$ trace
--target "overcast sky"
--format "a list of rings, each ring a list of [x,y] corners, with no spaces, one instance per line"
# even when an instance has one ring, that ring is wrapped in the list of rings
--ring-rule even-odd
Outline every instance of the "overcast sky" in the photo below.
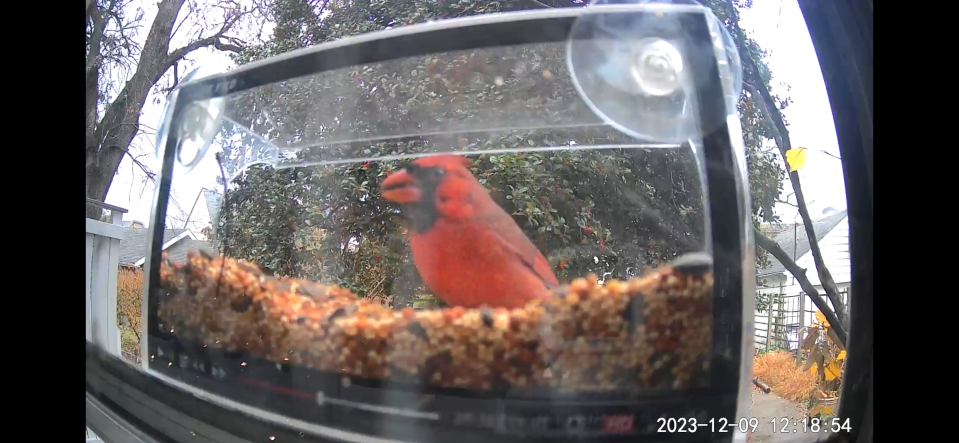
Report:
[[[790,96],[794,102],[783,112],[789,123],[790,139],[793,147],[804,147],[809,149],[807,164],[800,172],[804,193],[812,216],[817,219],[826,208],[845,209],[846,205],[840,160],[820,152],[825,151],[839,158],[839,153],[829,103],[818,62],[800,10],[795,0],[764,0],[754,2],[753,8],[742,12],[742,25],[763,47],[771,52],[767,61],[773,73],[773,92]],[[105,202],[129,209],[123,220],[137,220],[149,224],[154,187],[149,183],[144,184],[144,174],[125,156]],[[201,188],[214,188],[218,169],[211,153],[188,175],[174,180],[174,203],[170,213],[189,212]],[[215,69],[226,70],[234,66],[226,55],[205,49],[195,52],[192,58],[196,63]],[[157,126],[162,108],[162,100],[157,105],[152,94],[142,113],[141,123],[153,129]],[[153,155],[154,134],[137,139],[141,151],[151,153],[140,160],[155,171],[159,171],[159,166]],[[776,209],[784,222],[799,221],[795,208],[785,204],[778,204]],[[147,24],[156,13],[155,2],[145,2]],[[782,198],[794,203],[791,186],[787,179]],[[186,37],[186,32],[176,36],[173,47],[182,45]]]

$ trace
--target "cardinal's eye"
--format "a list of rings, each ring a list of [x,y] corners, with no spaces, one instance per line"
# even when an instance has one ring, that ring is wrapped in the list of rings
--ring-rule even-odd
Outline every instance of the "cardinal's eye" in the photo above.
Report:
[[[437,182],[445,175],[445,171],[441,168],[437,167],[430,167],[426,168],[422,168],[421,170],[417,171],[420,178],[429,181],[433,182]]]

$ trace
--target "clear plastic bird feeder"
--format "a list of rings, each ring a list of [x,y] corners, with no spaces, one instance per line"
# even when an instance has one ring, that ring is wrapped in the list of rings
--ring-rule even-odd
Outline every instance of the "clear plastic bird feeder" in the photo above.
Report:
[[[147,264],[148,284],[141,360],[148,373],[169,384],[299,433],[356,441],[367,438],[413,441],[564,439],[661,440],[679,436],[708,440],[741,439],[751,370],[753,254],[745,163],[736,105],[741,91],[740,63],[730,37],[708,9],[696,4],[599,4],[583,8],[548,9],[437,21],[340,39],[180,84],[170,98],[157,144],[162,165]],[[560,283],[547,297],[518,308],[444,306],[423,279],[408,246],[414,234],[401,209],[380,196],[381,182],[415,158],[450,152],[470,158],[470,172],[542,254]],[[173,196],[201,195],[184,226],[171,223]]]

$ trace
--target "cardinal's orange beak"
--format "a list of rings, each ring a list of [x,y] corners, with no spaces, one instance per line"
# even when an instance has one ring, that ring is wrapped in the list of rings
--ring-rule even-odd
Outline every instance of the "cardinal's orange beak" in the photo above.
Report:
[[[421,192],[418,185],[417,180],[412,174],[408,173],[405,169],[401,169],[394,172],[385,179],[381,185],[381,193],[382,197],[389,201],[400,204],[418,202],[421,198]]]

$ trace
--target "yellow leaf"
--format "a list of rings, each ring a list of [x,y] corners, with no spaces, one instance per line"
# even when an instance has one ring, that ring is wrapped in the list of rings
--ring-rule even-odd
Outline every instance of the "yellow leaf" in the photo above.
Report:
[[[816,318],[819,323],[824,325],[828,325],[828,323],[825,316],[824,315],[821,311],[822,310],[817,310],[815,314]]]
[[[815,417],[821,415],[834,415],[834,409],[832,405],[824,404],[816,404],[810,411],[810,416]]]
[[[790,172],[798,171],[805,165],[807,157],[808,151],[806,148],[794,148],[786,151],[786,159],[789,166]]]
[[[841,369],[837,361],[834,360],[829,362],[825,367],[825,380],[830,381],[840,377],[841,373]]]
[[[838,355],[836,358],[837,360],[841,360],[845,359],[846,355],[846,351],[844,350],[842,350]]]

